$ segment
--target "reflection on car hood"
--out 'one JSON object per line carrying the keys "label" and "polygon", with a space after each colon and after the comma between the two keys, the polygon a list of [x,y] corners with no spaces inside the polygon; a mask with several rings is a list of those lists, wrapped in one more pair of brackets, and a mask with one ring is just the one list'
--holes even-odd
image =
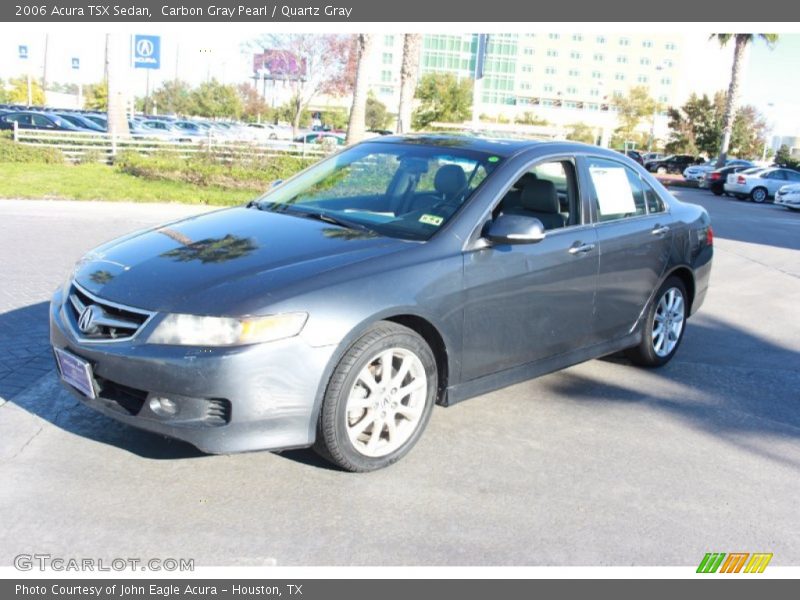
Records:
{"label": "reflection on car hood", "polygon": [[144,309],[199,314],[226,314],[237,307],[268,299],[282,288],[305,281],[325,272],[405,248],[415,243],[348,229],[318,221],[246,208],[235,208],[190,218],[113,241],[89,253],[76,269],[75,280],[87,290],[104,299]]}

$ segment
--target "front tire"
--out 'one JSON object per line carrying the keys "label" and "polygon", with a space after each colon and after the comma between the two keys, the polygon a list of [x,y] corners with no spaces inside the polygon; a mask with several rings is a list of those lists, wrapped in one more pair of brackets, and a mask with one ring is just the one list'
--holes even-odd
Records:
{"label": "front tire", "polygon": [[651,368],[660,367],[668,363],[676,352],[682,340],[688,315],[688,309],[686,288],[680,278],[671,276],[664,282],[655,296],[647,313],[643,331],[642,339],[639,345],[628,350],[626,354],[631,361],[638,365]]}
{"label": "front tire", "polygon": [[367,472],[383,468],[397,461],[408,453],[421,436],[430,418],[438,388],[438,376],[435,358],[426,341],[414,331],[396,323],[381,321],[370,328],[345,352],[329,381],[320,413],[314,451],[344,470],[355,472]]}

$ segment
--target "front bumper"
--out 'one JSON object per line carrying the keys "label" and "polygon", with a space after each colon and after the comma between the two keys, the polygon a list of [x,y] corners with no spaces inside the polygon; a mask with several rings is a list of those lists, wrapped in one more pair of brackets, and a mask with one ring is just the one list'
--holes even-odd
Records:
{"label": "front bumper", "polygon": [[778,193],[775,197],[774,203],[777,205],[800,209],[800,193],[786,194],[782,194]]}
{"label": "front bumper", "polygon": [[[112,418],[135,427],[183,440],[208,453],[227,453],[254,450],[306,447],[314,443],[316,415],[323,391],[326,370],[335,350],[335,346],[312,347],[300,336],[270,343],[232,348],[213,348],[146,344],[135,339],[127,342],[89,343],[79,341],[69,318],[62,309],[63,299],[61,289],[52,298],[50,309],[50,339],[53,347],[63,349],[90,362],[98,397],[92,400],[68,384],[63,384],[85,404]],[[151,410],[149,401],[155,396],[170,398],[178,406],[177,415],[164,417]]]}

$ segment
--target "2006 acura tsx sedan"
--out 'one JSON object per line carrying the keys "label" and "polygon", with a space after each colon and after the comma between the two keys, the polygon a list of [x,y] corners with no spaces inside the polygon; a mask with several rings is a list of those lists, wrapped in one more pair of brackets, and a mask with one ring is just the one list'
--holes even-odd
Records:
{"label": "2006 acura tsx sedan", "polygon": [[621,154],[576,143],[497,140],[430,135],[414,137],[385,137],[355,145],[278,184],[248,205],[209,213],[128,235],[87,253],[51,300],[51,340],[62,380],[84,403],[124,423],[190,442],[210,454],[311,446],[342,469],[365,472],[389,465],[405,455],[421,437],[435,404],[449,404],[586,360],[625,350],[636,364],[655,368],[670,361],[681,343],[687,317],[699,309],[707,291],[712,254],[712,229],[704,209],[678,201],[642,168]]}

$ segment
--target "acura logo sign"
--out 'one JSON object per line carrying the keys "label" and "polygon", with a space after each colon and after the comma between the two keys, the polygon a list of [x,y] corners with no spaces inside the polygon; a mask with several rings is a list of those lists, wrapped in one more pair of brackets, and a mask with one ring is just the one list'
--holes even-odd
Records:
{"label": "acura logo sign", "polygon": [[87,334],[94,332],[97,328],[95,322],[98,318],[102,316],[102,309],[95,305],[89,305],[80,313],[78,321],[78,326],[81,332]]}

